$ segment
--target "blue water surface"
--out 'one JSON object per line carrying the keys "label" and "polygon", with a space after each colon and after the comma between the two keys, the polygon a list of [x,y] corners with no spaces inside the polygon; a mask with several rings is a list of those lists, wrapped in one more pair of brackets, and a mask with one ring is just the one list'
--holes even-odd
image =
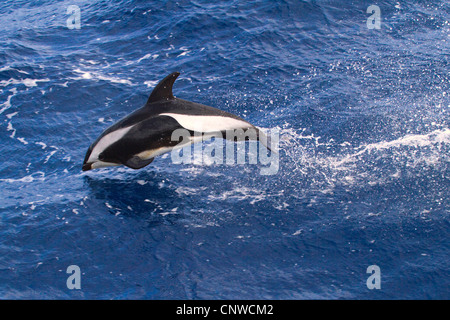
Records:
{"label": "blue water surface", "polygon": [[[81,0],[55,1],[3,0],[0,5],[0,290],[1,299],[449,299],[450,98],[450,5],[446,0],[352,1],[323,0],[195,1]],[[175,96],[232,112],[267,130],[276,129],[279,134],[279,171],[274,175],[260,175],[261,164],[225,165],[194,161],[190,164],[175,164],[169,155],[158,157],[151,165],[138,171],[119,166],[82,173],[81,168],[86,149],[106,127],[143,105],[156,83],[174,70],[182,72],[174,87]],[[69,289],[67,268],[74,264],[81,269],[81,289]],[[372,265],[380,267],[380,288],[369,289],[367,268]],[[373,4],[380,8],[380,29],[367,27],[373,12],[366,9]],[[80,8],[80,28],[75,27],[71,5]],[[255,142],[238,142],[243,147]]]}

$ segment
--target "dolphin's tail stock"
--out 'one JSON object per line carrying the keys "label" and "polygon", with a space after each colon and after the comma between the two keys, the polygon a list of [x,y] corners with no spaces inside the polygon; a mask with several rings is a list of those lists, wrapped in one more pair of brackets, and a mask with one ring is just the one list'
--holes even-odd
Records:
{"label": "dolphin's tail stock", "polygon": [[258,141],[264,145],[267,149],[276,154],[278,154],[278,150],[276,150],[276,147],[272,145],[272,141],[271,136],[266,134],[261,128],[255,127],[257,131],[258,139]]}

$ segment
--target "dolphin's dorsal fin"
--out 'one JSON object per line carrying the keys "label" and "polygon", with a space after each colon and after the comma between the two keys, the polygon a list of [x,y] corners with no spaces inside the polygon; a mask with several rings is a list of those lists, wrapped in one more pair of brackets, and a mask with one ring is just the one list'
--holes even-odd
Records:
{"label": "dolphin's dorsal fin", "polygon": [[172,91],[172,87],[176,79],[180,74],[179,72],[175,72],[167,76],[161,81],[159,82],[150,95],[149,99],[147,101],[146,105],[150,104],[151,103],[160,101],[165,100],[169,100],[174,99],[174,97]]}

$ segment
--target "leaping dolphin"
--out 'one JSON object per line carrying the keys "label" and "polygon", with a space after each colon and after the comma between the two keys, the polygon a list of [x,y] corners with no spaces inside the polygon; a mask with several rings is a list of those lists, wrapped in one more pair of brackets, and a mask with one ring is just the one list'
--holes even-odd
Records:
{"label": "leaping dolphin", "polygon": [[[154,88],[145,105],[106,129],[88,148],[82,167],[83,171],[105,167],[123,165],[135,169],[143,168],[152,162],[155,157],[172,150],[180,143],[171,139],[173,132],[178,129],[187,129],[193,138],[196,133],[207,134],[220,133],[225,139],[227,130],[243,129],[242,130],[254,129],[256,133],[255,138],[245,138],[260,141],[269,149],[266,135],[259,129],[236,115],[208,106],[174,97],[172,91],[173,85],[180,73],[174,72],[166,77]],[[189,144],[198,141],[192,138]]]}

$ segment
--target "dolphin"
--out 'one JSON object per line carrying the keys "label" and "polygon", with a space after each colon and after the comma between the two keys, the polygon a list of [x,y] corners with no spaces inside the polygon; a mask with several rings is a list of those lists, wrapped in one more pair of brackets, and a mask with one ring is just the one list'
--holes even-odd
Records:
{"label": "dolphin", "polygon": [[[168,152],[181,145],[178,140],[173,141],[172,134],[177,129],[187,130],[192,138],[182,146],[197,142],[198,134],[214,136],[219,133],[223,138],[228,138],[226,132],[230,130],[255,130],[256,134],[252,137],[244,136],[245,140],[258,140],[270,150],[267,137],[263,131],[238,116],[213,107],[204,105],[174,97],[172,90],[173,85],[180,73],[174,72],[167,76],[156,85],[144,106],[125,117],[105,130],[88,148],[82,167],[83,171],[105,167],[123,165],[133,169],[140,169],[151,163],[156,156]],[[239,140],[239,137],[234,136],[233,140]]]}

